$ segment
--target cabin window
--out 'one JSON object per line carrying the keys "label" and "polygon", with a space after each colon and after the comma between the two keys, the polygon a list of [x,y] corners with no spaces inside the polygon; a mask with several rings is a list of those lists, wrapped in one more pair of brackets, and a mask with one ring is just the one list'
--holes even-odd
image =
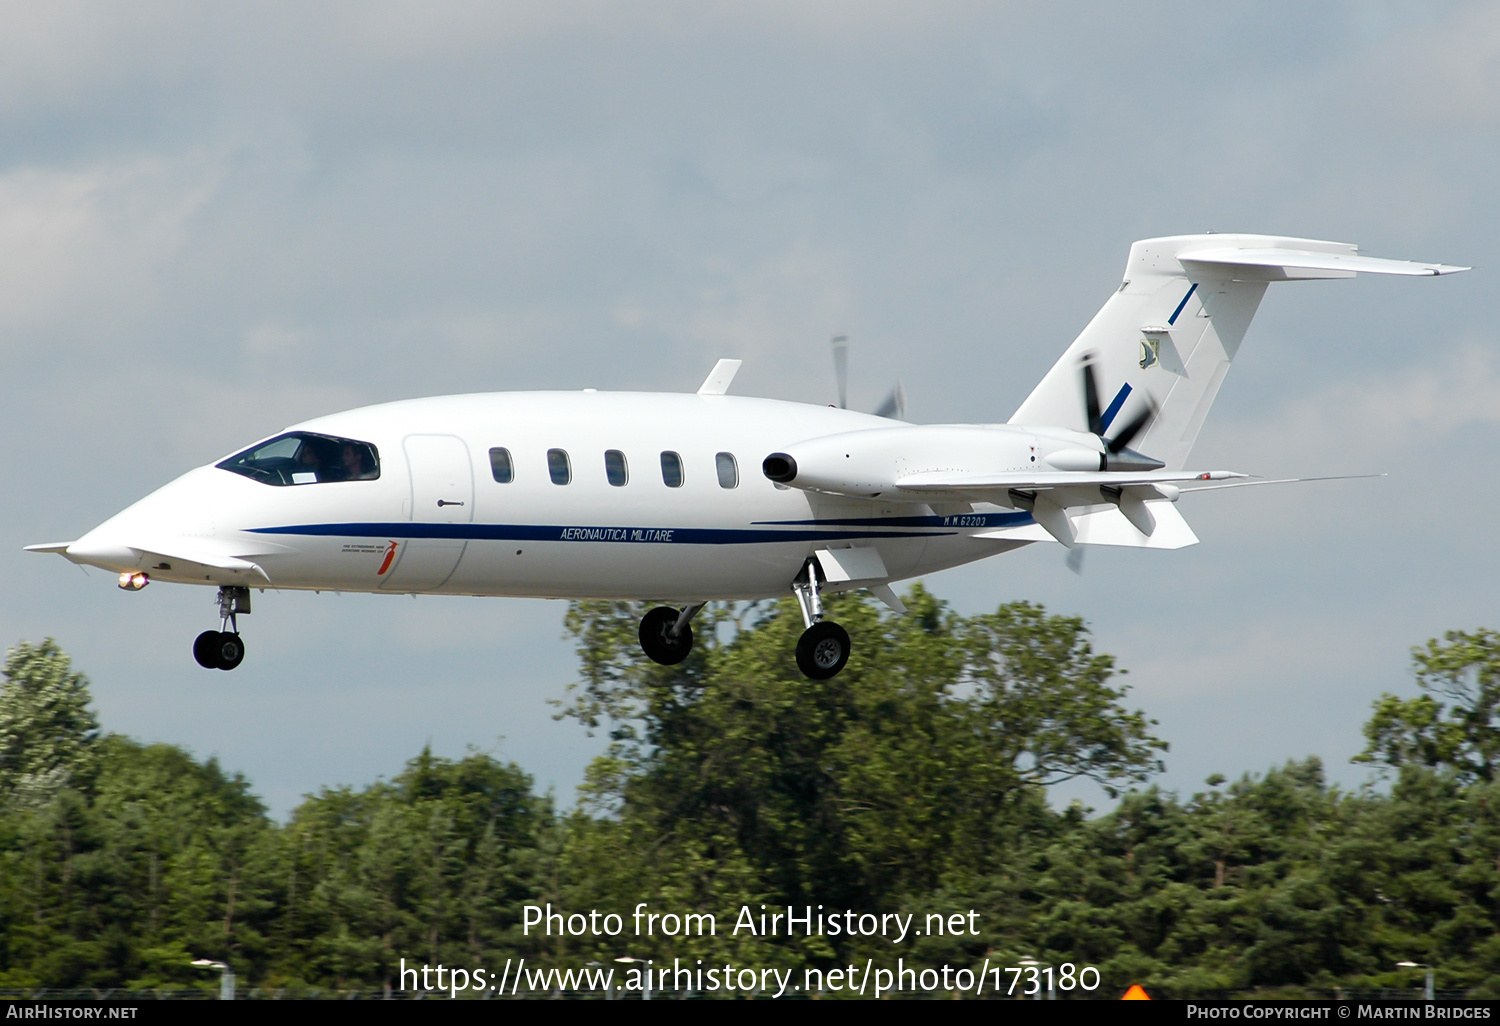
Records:
{"label": "cabin window", "polygon": [[276,437],[228,458],[216,465],[220,468],[273,486],[284,486],[331,482],[375,480],[379,478],[379,458],[375,445],[355,440],[306,432],[293,432]]}
{"label": "cabin window", "polygon": [[489,450],[490,463],[493,479],[499,483],[511,483],[514,478],[514,471],[511,453],[507,448],[495,447]]}
{"label": "cabin window", "polygon": [[628,482],[628,465],[624,453],[619,450],[608,450],[605,454],[605,464],[607,479],[609,484],[616,487],[624,487]]}
{"label": "cabin window", "polygon": [[557,485],[566,485],[570,483],[571,477],[571,469],[570,462],[567,452],[561,449],[549,449],[547,453],[548,470],[551,481]]}
{"label": "cabin window", "polygon": [[721,488],[728,489],[736,488],[739,482],[737,462],[733,454],[726,452],[716,453],[716,467],[718,479]]}
{"label": "cabin window", "polygon": [[682,487],[684,477],[682,459],[678,453],[664,450],[661,454],[661,465],[663,480],[666,486],[672,488]]}

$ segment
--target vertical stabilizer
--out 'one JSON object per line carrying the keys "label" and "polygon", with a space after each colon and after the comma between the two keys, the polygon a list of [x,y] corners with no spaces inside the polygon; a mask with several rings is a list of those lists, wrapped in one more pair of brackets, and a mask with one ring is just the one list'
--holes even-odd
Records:
{"label": "vertical stabilizer", "polygon": [[1147,405],[1157,412],[1130,448],[1181,470],[1269,282],[1352,277],[1359,272],[1431,276],[1465,268],[1363,257],[1352,244],[1271,236],[1206,234],[1142,240],[1132,246],[1123,283],[1011,417],[1010,423],[1088,430],[1080,369],[1087,353],[1095,360],[1105,432],[1117,420],[1123,424]]}

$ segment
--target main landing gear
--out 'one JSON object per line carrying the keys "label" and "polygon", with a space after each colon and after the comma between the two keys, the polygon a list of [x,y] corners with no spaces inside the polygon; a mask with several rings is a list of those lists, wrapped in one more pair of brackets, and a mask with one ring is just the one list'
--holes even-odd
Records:
{"label": "main landing gear", "polygon": [[[791,586],[798,601],[805,627],[796,647],[796,662],[803,675],[815,681],[831,679],[845,668],[851,652],[851,642],[847,631],[837,623],[823,619],[823,608],[820,594],[819,565],[816,558],[809,558]],[[642,618],[639,628],[639,639],[642,650],[652,661],[662,665],[676,665],[685,660],[692,648],[693,638],[690,621],[704,607],[702,602],[680,609],[664,606],[653,608]]]}
{"label": "main landing gear", "polygon": [[850,638],[844,628],[834,622],[823,619],[823,608],[819,590],[818,563],[816,557],[808,559],[799,575],[793,580],[792,587],[803,617],[805,629],[796,646],[796,660],[799,670],[810,679],[818,681],[830,679],[838,674],[847,663],[851,650]]}
{"label": "main landing gear", "polygon": [[654,608],[642,618],[639,628],[639,639],[642,650],[653,661],[662,665],[675,665],[681,663],[691,651],[693,643],[693,635],[690,624],[691,619],[704,607],[704,603],[696,603],[679,610],[664,606]]}
{"label": "main landing gear", "polygon": [[245,654],[244,644],[238,631],[237,614],[243,613],[248,615],[251,611],[249,587],[224,586],[219,589],[218,597],[221,619],[221,631],[204,631],[196,639],[193,646],[194,657],[200,666],[211,669],[232,670],[241,664]]}

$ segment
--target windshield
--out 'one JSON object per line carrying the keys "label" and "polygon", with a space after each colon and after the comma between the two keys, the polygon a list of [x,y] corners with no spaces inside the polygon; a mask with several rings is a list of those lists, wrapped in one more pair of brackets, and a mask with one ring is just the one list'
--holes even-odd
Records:
{"label": "windshield", "polygon": [[293,432],[269,440],[220,462],[218,467],[270,485],[281,486],[357,480],[373,480],[379,478],[379,458],[375,446],[365,442],[305,432]]}

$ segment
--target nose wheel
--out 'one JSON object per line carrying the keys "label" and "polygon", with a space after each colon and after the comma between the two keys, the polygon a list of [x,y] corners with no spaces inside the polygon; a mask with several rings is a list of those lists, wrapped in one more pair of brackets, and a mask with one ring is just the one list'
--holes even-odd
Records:
{"label": "nose wheel", "polygon": [[205,668],[213,669],[232,670],[242,662],[245,652],[244,644],[239,634],[235,632],[213,631],[203,631],[195,640],[193,650],[196,661]]}
{"label": "nose wheel", "polygon": [[205,631],[198,635],[193,646],[194,657],[200,666],[210,669],[232,670],[242,663],[245,653],[245,647],[237,627],[237,613],[250,614],[250,597],[248,587],[220,587],[218,599],[221,617],[221,629]]}

